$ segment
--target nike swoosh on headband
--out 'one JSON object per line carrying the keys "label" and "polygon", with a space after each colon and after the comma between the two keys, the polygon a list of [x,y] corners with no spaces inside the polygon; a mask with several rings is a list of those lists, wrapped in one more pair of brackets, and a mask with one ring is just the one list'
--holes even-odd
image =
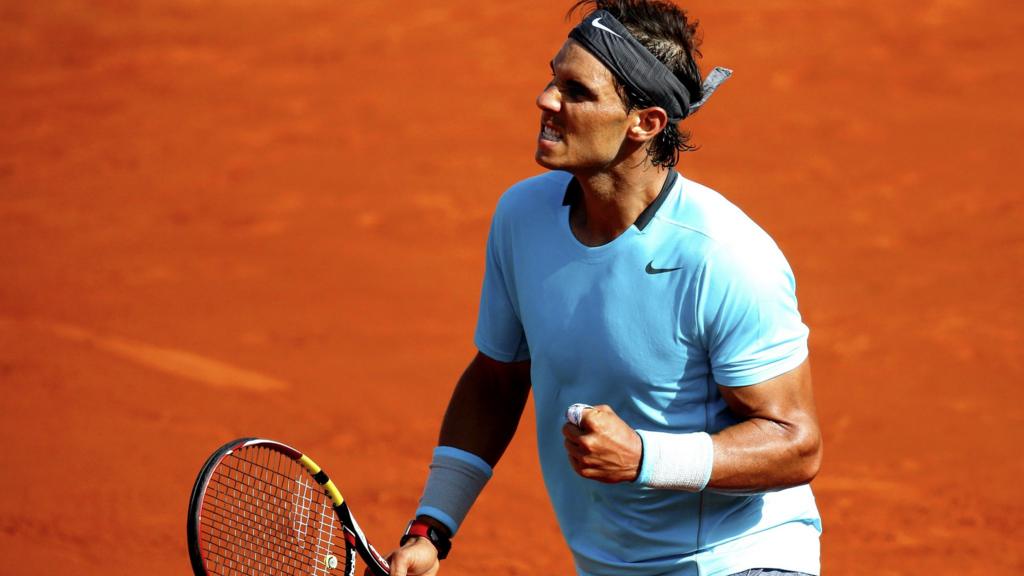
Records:
{"label": "nike swoosh on headband", "polygon": [[622,36],[615,32],[611,29],[604,25],[600,23],[601,17],[598,17],[592,21],[592,25],[595,27],[608,32],[622,39]]}

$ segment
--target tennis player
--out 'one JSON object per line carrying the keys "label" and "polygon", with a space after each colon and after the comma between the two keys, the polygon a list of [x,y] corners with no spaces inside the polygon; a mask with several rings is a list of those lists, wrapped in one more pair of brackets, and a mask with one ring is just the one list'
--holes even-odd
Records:
{"label": "tennis player", "polygon": [[702,106],[729,71],[717,68],[703,79],[694,58],[698,55],[696,25],[682,9],[658,0],[584,0],[573,7],[587,13],[551,61],[552,80],[537,97],[540,118],[535,160],[548,171],[512,186],[499,201],[491,226],[475,343],[479,351],[458,382],[445,415],[419,507],[391,561],[395,576],[435,574],[462,522],[514,434],[531,387],[534,395],[539,456],[548,493],[580,576],[819,574],[820,519],[809,484],[818,471],[822,451],[808,365],[807,328],[800,320],[792,271],[773,240],[724,196],[681,175],[674,169],[681,151],[692,149],[680,123]]}

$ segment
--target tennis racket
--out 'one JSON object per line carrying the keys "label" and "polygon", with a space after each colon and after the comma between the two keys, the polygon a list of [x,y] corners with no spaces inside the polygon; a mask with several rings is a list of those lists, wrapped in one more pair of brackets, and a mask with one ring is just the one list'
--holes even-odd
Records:
{"label": "tennis racket", "polygon": [[270,575],[323,576],[334,574],[355,576],[357,552],[376,576],[388,576],[388,562],[370,545],[333,481],[313,460],[292,447],[268,439],[244,438],[228,442],[210,456],[201,470],[192,491],[187,526],[189,555],[196,576]]}

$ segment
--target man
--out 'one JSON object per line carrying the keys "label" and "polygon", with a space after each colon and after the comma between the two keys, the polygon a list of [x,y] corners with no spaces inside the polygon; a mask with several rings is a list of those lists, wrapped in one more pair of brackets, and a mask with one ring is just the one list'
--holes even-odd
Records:
{"label": "man", "polygon": [[455,532],[514,434],[531,387],[534,393],[538,444],[545,483],[580,575],[702,575],[818,573],[820,520],[808,482],[816,475],[822,453],[807,361],[807,329],[799,319],[791,270],[771,238],[716,192],[681,177],[672,167],[689,142],[677,124],[701,105],[728,72],[717,68],[703,84],[695,61],[696,28],[677,7],[655,0],[586,0],[576,5],[592,9],[551,61],[552,79],[536,100],[542,115],[535,160],[550,171],[517,184],[501,198],[493,220],[475,342],[479,351],[462,376],[450,400],[418,513],[391,559],[395,576],[435,574]]}

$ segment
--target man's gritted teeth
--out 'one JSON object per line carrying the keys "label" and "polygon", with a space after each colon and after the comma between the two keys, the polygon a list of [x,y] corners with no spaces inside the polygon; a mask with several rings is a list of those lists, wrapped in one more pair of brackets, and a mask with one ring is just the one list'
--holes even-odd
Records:
{"label": "man's gritted teeth", "polygon": [[540,135],[541,139],[549,141],[558,142],[562,140],[562,134],[554,128],[547,124],[542,124]]}

